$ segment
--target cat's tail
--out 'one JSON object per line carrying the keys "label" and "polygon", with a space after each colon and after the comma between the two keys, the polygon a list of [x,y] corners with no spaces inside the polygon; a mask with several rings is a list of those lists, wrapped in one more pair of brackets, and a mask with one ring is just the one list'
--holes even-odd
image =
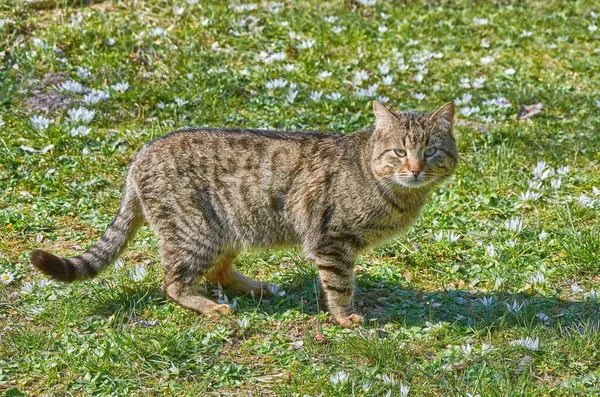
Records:
{"label": "cat's tail", "polygon": [[58,281],[70,282],[94,277],[104,268],[117,259],[144,220],[137,194],[132,184],[127,182],[119,210],[106,231],[99,240],[82,254],[71,258],[61,258],[43,250],[34,250],[31,254],[31,262],[41,272]]}

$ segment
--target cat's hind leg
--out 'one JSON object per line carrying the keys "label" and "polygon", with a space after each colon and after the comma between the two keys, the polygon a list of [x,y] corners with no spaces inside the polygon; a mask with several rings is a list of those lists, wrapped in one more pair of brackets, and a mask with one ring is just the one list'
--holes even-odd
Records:
{"label": "cat's hind leg", "polygon": [[269,284],[265,282],[260,282],[247,277],[236,271],[232,266],[235,256],[233,255],[223,255],[217,259],[215,264],[207,273],[207,277],[210,282],[221,285],[224,287],[243,294],[252,292],[256,295],[265,297],[270,295]]}
{"label": "cat's hind leg", "polygon": [[191,252],[184,247],[171,244],[164,244],[161,248],[161,255],[163,264],[165,271],[165,277],[164,288],[167,295],[181,306],[192,310],[202,314],[219,314],[230,315],[234,310],[228,304],[219,304],[203,296],[198,293],[198,282],[203,275],[213,266],[214,256],[204,254],[201,252]]}

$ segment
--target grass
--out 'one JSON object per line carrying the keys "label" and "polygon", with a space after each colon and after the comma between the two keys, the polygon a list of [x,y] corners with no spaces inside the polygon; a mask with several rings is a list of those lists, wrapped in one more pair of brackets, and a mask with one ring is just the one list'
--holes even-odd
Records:
{"label": "grass", "polygon": [[[599,220],[600,188],[599,31],[595,30],[600,3],[592,1],[448,2],[289,1],[284,4],[164,1],[107,1],[84,4],[59,1],[57,7],[38,11],[18,0],[6,0],[0,7],[0,267],[7,281],[0,285],[0,387],[9,395],[175,395],[372,396],[403,395],[402,385],[414,396],[564,396],[600,394]],[[452,181],[432,195],[421,220],[407,234],[363,255],[357,265],[356,307],[368,320],[359,330],[342,330],[318,305],[314,266],[296,251],[248,252],[238,264],[250,276],[280,284],[287,293],[268,300],[220,292],[238,304],[234,316],[213,321],[194,315],[164,297],[154,235],[143,228],[123,258],[123,266],[114,266],[95,280],[69,285],[48,282],[28,264],[28,251],[39,247],[70,256],[97,240],[116,212],[127,165],[144,143],[176,128],[192,125],[352,131],[374,122],[369,103],[376,97],[397,109],[433,110],[450,100],[461,99],[456,130],[462,161]],[[100,101],[63,89],[71,80],[109,95]],[[517,119],[517,105],[544,104],[543,112],[525,120]],[[89,123],[68,112],[81,106],[96,111]],[[30,119],[36,115],[53,120],[45,129]],[[148,272],[136,282],[131,276],[137,264]],[[521,345],[527,336],[540,342],[536,350]],[[363,69],[369,73],[365,82],[354,75]],[[204,284],[208,295],[217,287]]]}

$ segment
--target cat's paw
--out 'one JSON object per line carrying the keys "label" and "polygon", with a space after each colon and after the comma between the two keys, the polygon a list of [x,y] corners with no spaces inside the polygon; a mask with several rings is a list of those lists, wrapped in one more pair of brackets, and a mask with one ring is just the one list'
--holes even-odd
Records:
{"label": "cat's paw", "polygon": [[221,315],[223,315],[227,316],[233,314],[233,309],[230,305],[226,304],[218,304],[211,308],[211,310],[207,314],[212,317],[217,317]]}
{"label": "cat's paw", "polygon": [[355,313],[353,313],[348,316],[337,319],[335,320],[344,328],[352,328],[356,327],[361,324],[363,320],[361,316]]}

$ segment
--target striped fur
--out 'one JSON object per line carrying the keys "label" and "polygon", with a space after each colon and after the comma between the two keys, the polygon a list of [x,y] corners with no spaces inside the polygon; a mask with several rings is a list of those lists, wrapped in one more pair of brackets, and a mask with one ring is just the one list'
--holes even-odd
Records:
{"label": "striped fur", "polygon": [[[274,247],[300,245],[317,266],[324,300],[334,319],[343,326],[351,327],[360,321],[360,316],[352,312],[353,280],[353,262],[362,251],[384,240],[405,231],[418,217],[429,192],[453,172],[457,161],[456,145],[451,130],[454,107],[449,103],[435,113],[393,113],[374,102],[376,125],[349,135],[325,133],[224,129],[185,129],[168,134],[147,144],[135,158],[129,170],[123,201],[115,219],[101,239],[82,255],[69,259],[60,258],[43,251],[33,251],[32,262],[38,269],[56,279],[70,281],[93,277],[119,255],[144,219],[160,238],[160,254],[165,273],[164,289],[169,296],[183,306],[201,313],[229,313],[232,309],[197,294],[196,285],[202,277],[237,291],[268,294],[268,284],[246,278],[231,267],[235,257],[248,247]],[[426,148],[435,148],[434,154],[428,157],[423,154]],[[406,151],[406,156],[398,157],[396,148]]]}

